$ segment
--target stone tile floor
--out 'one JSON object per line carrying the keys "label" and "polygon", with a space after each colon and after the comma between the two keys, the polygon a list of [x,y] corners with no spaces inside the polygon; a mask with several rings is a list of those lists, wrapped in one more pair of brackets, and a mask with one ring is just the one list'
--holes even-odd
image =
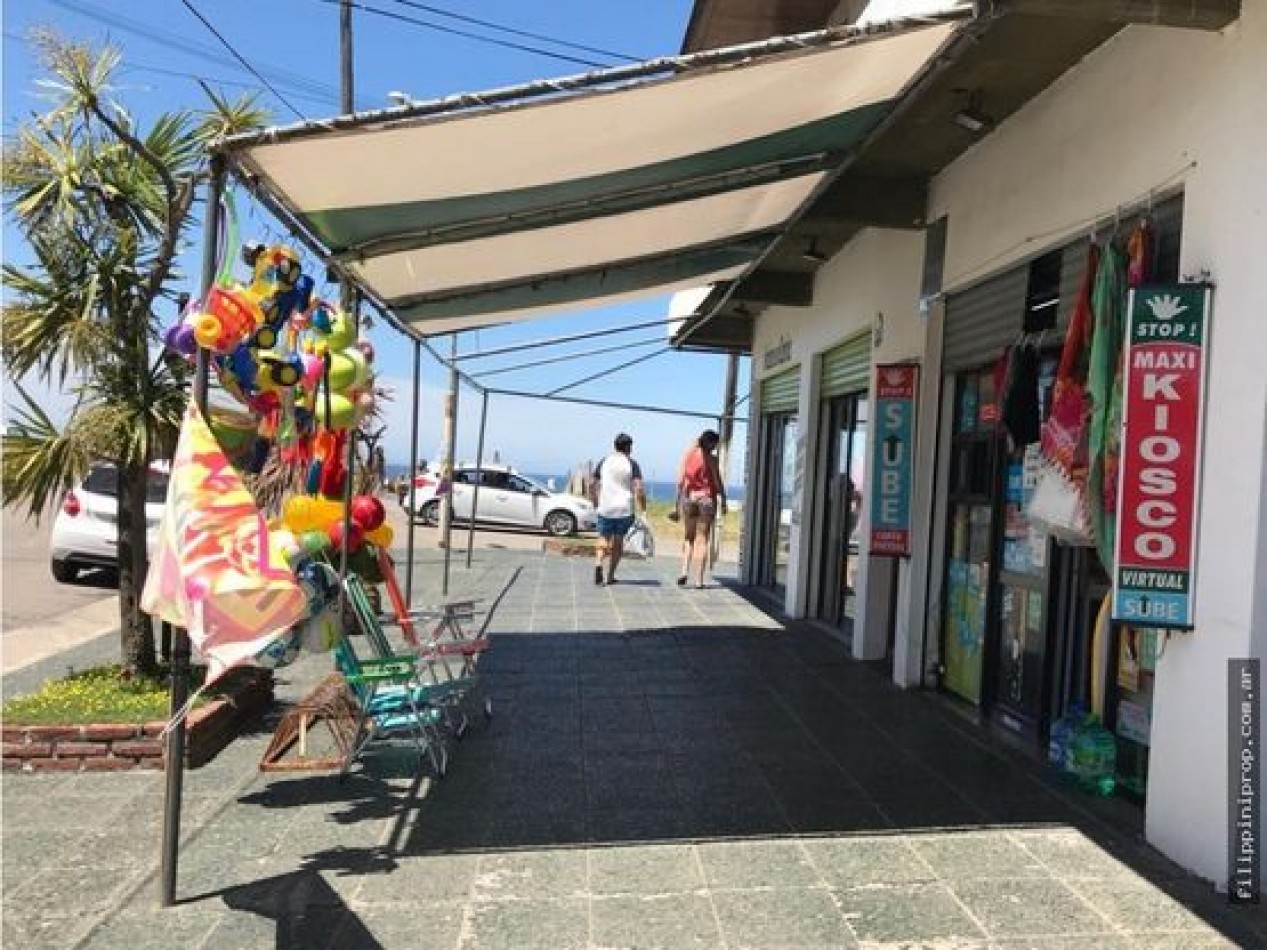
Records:
{"label": "stone tile floor", "polygon": [[[235,742],[210,765],[187,775],[178,907],[156,907],[161,777],[156,774],[3,776],[3,935],[5,947],[199,948],[683,947],[1189,948],[1267,946],[1267,914],[1229,909],[1218,895],[1140,842],[1140,812],[1124,802],[1091,799],[1060,784],[926,695],[897,691],[819,630],[774,620],[726,586],[696,592],[673,585],[670,562],[628,563],[615,587],[594,588],[590,562],[537,554],[480,551],[471,570],[455,565],[455,588],[483,597],[495,643],[482,668],[497,714],[454,744],[447,776],[417,775],[413,756],[384,750],[343,783],[330,775],[260,774],[257,765],[273,724]],[[283,672],[278,695],[294,701],[329,670],[327,659],[311,657]],[[424,593],[434,596],[435,556],[424,553]]]}

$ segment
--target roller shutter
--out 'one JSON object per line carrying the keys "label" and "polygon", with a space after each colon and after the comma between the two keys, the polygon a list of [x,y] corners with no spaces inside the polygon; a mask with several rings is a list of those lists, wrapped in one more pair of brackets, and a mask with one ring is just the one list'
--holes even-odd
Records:
{"label": "roller shutter", "polygon": [[799,404],[799,368],[794,368],[761,380],[761,409],[762,413],[796,412]]}
{"label": "roller shutter", "polygon": [[823,399],[866,390],[869,384],[871,354],[870,334],[864,331],[823,354],[820,391]]}
{"label": "roller shutter", "polygon": [[1026,303],[1028,267],[1023,265],[981,282],[963,291],[947,296],[946,304],[943,367],[946,372],[954,372],[977,367],[996,359],[1003,348],[1014,341],[1021,334]]}

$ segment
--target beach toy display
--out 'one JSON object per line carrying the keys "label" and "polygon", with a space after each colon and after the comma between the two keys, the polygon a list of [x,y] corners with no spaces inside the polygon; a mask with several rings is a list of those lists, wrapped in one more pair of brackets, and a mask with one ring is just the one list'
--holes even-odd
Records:
{"label": "beach toy display", "polygon": [[[355,428],[374,409],[373,345],[359,335],[358,318],[317,297],[296,251],[288,246],[252,243],[229,255],[207,294],[187,306],[179,322],[165,331],[164,342],[172,353],[191,360],[199,347],[207,350],[222,390],[242,405],[237,411],[213,406],[209,419],[225,458],[242,471],[259,473],[272,458],[299,491],[283,500],[276,515],[268,520],[242,501],[242,524],[264,533],[241,544],[273,553],[259,562],[269,568],[268,582],[288,590],[303,606],[270,619],[271,630],[242,631],[233,661],[274,668],[292,662],[301,650],[330,650],[341,635],[338,566],[346,546],[348,568],[370,583],[381,582],[377,552],[390,546],[393,536],[383,504],[371,495],[357,495],[345,509],[349,441]],[[185,578],[184,591],[215,590],[216,578]],[[251,267],[247,283],[233,281],[233,260]],[[202,434],[208,423],[199,417],[193,427]],[[168,581],[178,573],[173,563]]]}

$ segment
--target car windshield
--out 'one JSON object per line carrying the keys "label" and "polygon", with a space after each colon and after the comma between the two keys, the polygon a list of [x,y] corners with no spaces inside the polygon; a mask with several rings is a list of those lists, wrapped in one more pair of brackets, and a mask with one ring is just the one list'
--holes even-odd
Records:
{"label": "car windshield", "polygon": [[[118,470],[113,466],[98,466],[91,470],[83,485],[85,491],[117,499],[118,489]],[[162,503],[166,499],[169,477],[168,473],[151,469],[148,474],[146,493],[147,503]]]}

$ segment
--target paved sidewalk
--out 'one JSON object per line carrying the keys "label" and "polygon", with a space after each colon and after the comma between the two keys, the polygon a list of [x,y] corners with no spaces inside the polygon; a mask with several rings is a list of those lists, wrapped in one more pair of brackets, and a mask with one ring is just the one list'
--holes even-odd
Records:
{"label": "paved sidewalk", "polygon": [[[590,561],[527,552],[477,551],[469,573],[455,558],[454,587],[497,603],[489,627],[496,643],[484,666],[497,715],[455,744],[446,777],[414,776],[412,758],[381,755],[344,783],[328,775],[263,775],[256,768],[272,726],[235,742],[210,765],[188,774],[178,908],[155,907],[160,775],[4,776],[4,943],[14,947],[224,948],[497,947],[692,947],[1193,948],[1267,945],[1264,914],[1227,909],[1220,897],[1139,842],[1139,811],[1121,802],[1092,799],[1052,781],[1040,768],[995,744],[929,696],[898,691],[814,628],[780,624],[727,587],[685,591],[672,584],[673,562],[628,563],[617,586],[595,588]],[[311,657],[282,673],[279,695],[294,701],[329,670],[328,659]],[[433,599],[439,552],[422,553],[424,591]]]}

